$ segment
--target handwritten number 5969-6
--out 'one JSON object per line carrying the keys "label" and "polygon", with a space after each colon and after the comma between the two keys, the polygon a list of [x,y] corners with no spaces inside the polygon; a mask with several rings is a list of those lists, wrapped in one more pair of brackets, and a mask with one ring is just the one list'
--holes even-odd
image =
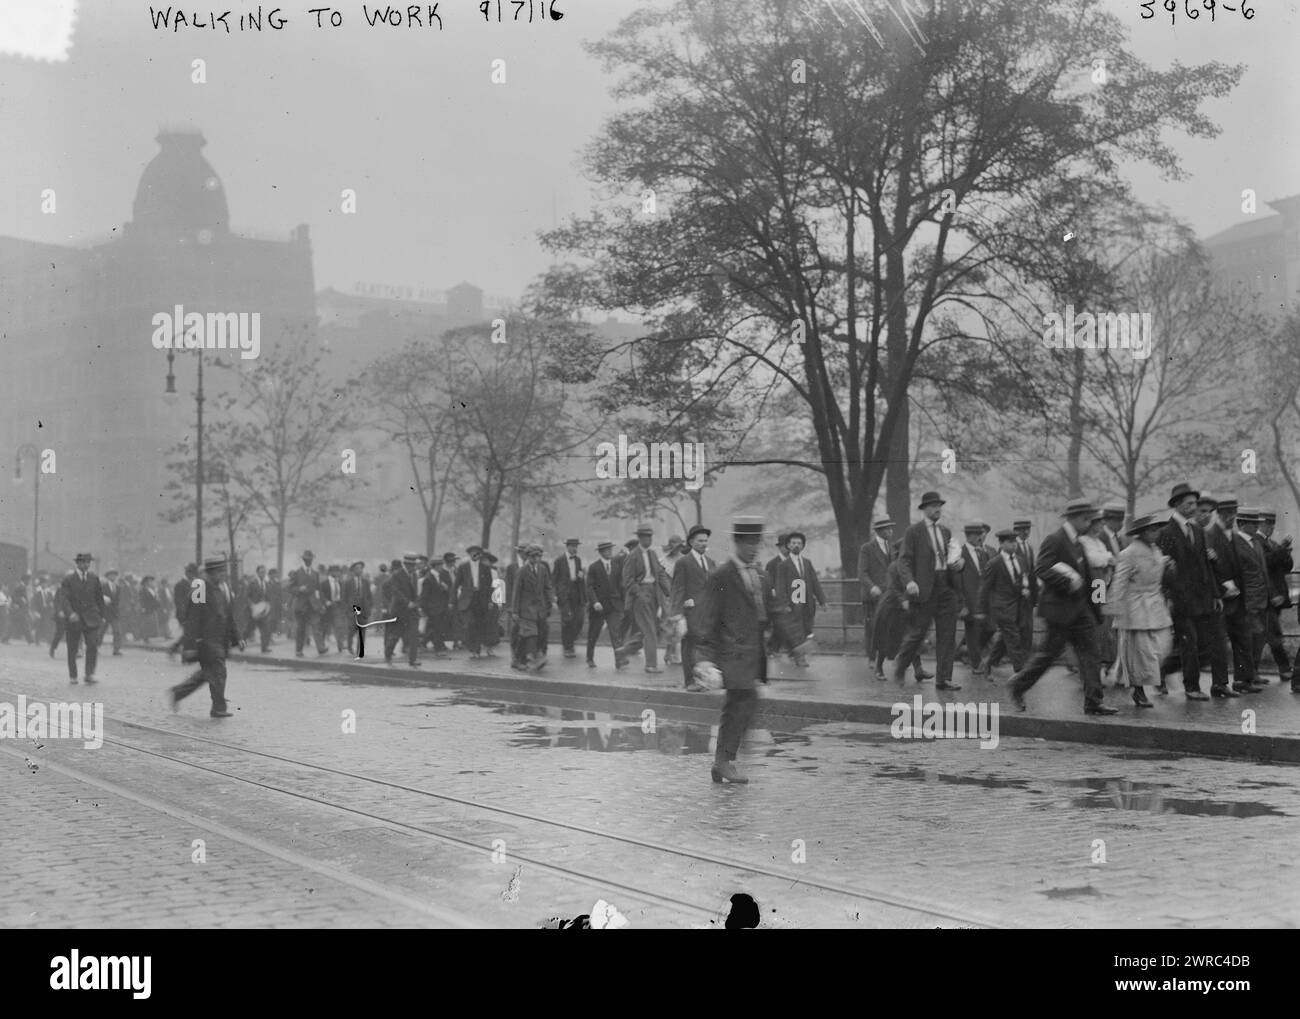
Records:
{"label": "handwritten number 5969-6", "polygon": [[[1185,17],[1190,20],[1197,20],[1201,15],[1201,8],[1209,12],[1211,21],[1215,22],[1217,9],[1221,8],[1236,13],[1238,7],[1228,5],[1220,0],[1202,0],[1200,7],[1196,7],[1197,0],[1183,0],[1183,8]],[[1142,20],[1152,20],[1155,16],[1155,6],[1158,0],[1146,0],[1140,3]],[[1163,7],[1171,15],[1171,25],[1175,23],[1178,4],[1178,0],[1164,0]],[[1240,7],[1241,12],[1246,20],[1253,20],[1256,10],[1243,0]]]}

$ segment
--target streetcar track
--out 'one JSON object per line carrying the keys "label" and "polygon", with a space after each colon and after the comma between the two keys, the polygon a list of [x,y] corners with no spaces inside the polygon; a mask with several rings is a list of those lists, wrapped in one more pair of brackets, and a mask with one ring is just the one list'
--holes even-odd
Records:
{"label": "streetcar track", "polygon": [[[870,891],[808,878],[787,872],[641,839],[585,825],[550,818],[514,809],[408,785],[233,744],[203,736],[176,731],[118,718],[123,725],[168,736],[200,742],[224,749],[454,804],[579,833],[693,861],[750,873],[819,890],[957,922],[985,927],[1004,926],[983,917],[972,917],[916,900],[908,901],[876,891]],[[490,852],[479,844],[415,826],[356,811],[385,822],[411,828],[436,838],[444,838],[480,852]],[[617,887],[716,916],[717,911],[674,899],[663,900],[655,893],[642,892],[629,886]],[[119,740],[105,737],[105,741],[191,766],[207,768]],[[559,867],[565,876],[578,876],[604,885],[611,882]],[[327,802],[300,793],[266,786],[317,803]],[[516,858],[543,868],[555,867],[514,853]],[[255,780],[227,776],[258,785],[265,785]],[[355,809],[332,804],[346,810]]]}
{"label": "streetcar track", "polygon": [[[465,929],[482,929],[484,924],[459,912],[427,903],[399,890],[348,871],[316,860],[172,804],[145,795],[108,780],[56,762],[43,760],[41,766],[73,780],[99,789],[149,809],[180,820],[202,830],[214,832],[224,838],[303,869],[346,885],[364,893],[387,900],[408,909],[434,918],[447,926]],[[0,753],[13,758],[27,760],[27,754],[0,746]]]}
{"label": "streetcar track", "polygon": [[[962,914],[923,900],[907,900],[876,890],[865,890],[813,879],[756,864],[750,864],[574,823],[365,775],[194,734],[133,721],[118,716],[114,719],[124,726],[331,775],[551,827],[735,871],[741,871],[784,882],[790,887],[797,885],[964,925],[998,929],[1009,925],[985,917]],[[351,814],[480,853],[491,853],[490,849],[468,839],[394,819],[173,756],[163,752],[104,735],[104,742],[182,766],[292,797],[336,811]],[[683,909],[716,920],[719,910],[512,852],[512,858],[568,880],[624,892],[641,901]]]}

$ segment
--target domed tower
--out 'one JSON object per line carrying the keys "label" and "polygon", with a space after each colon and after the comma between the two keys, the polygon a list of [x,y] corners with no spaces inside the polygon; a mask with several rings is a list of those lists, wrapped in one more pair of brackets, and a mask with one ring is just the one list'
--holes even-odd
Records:
{"label": "domed tower", "polygon": [[201,153],[206,142],[201,132],[193,128],[163,128],[156,137],[160,150],[144,169],[137,188],[130,231],[133,236],[147,236],[150,240],[206,244],[229,233],[229,218],[225,194],[219,178]]}

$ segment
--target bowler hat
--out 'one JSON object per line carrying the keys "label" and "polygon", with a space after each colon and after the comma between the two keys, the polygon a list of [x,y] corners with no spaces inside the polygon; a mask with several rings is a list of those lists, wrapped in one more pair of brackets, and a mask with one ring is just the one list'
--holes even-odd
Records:
{"label": "bowler hat", "polygon": [[1176,504],[1189,495],[1199,498],[1200,492],[1192,488],[1186,482],[1175,485],[1167,503],[1168,507],[1174,507]]}
{"label": "bowler hat", "polygon": [[927,505],[936,503],[943,505],[946,501],[941,498],[937,492],[932,491],[924,493],[923,497],[918,505],[918,509],[925,509]]}
{"label": "bowler hat", "polygon": [[692,527],[688,532],[686,541],[689,543],[697,534],[703,534],[707,536],[711,536],[711,530],[703,525],[697,524]]}

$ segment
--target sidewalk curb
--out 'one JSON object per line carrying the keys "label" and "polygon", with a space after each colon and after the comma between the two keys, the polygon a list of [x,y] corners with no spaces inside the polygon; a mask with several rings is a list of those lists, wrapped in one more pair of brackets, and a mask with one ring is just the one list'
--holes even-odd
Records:
{"label": "sidewalk curb", "polygon": [[[565,698],[610,703],[614,712],[636,716],[645,708],[718,713],[722,704],[722,694],[605,683],[575,682],[532,674],[500,675],[462,671],[417,671],[380,664],[361,663],[348,658],[287,658],[235,652],[230,655],[232,661],[314,671],[341,671],[390,685],[469,688],[500,693],[510,699]],[[1197,756],[1251,760],[1260,763],[1300,763],[1300,738],[1193,729],[1156,722],[1137,724],[1114,720],[1044,718],[1007,710],[999,710],[999,737],[1014,737],[1160,751]],[[895,718],[892,704],[835,702],[784,697],[762,697],[754,725],[778,726],[783,718],[809,722],[845,722],[888,726]],[[144,651],[166,651],[163,645],[132,645]],[[910,705],[917,691],[911,687],[899,701]],[[933,690],[921,693],[927,704],[936,701]]]}

